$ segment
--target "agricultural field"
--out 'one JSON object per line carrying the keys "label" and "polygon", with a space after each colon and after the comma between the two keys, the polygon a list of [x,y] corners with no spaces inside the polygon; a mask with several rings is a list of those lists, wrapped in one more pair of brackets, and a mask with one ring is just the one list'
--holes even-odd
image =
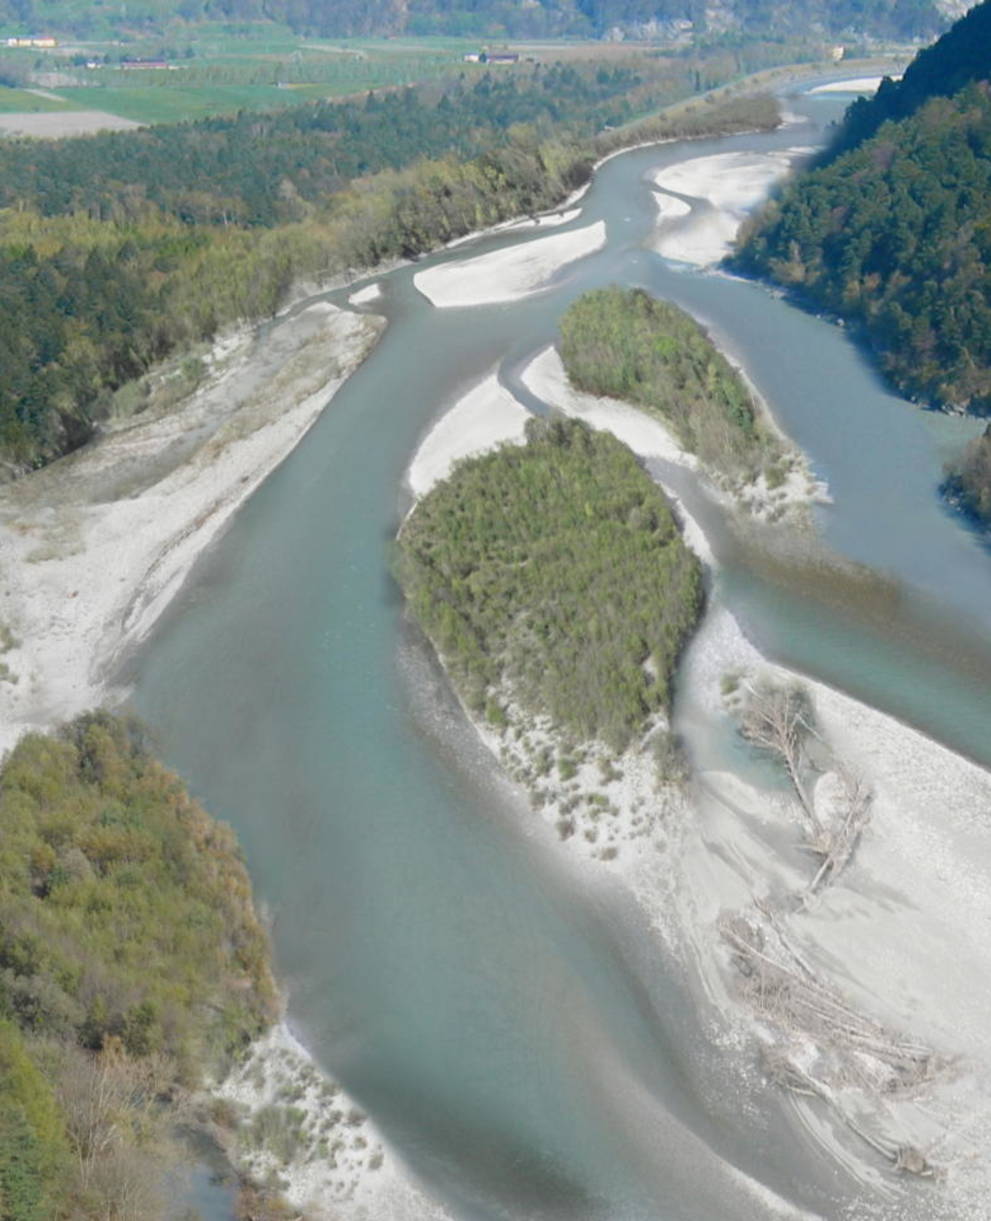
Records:
{"label": "agricultural field", "polygon": [[[464,60],[465,53],[479,50],[477,41],[439,38],[324,40],[303,38],[270,23],[235,26],[178,26],[167,34],[127,41],[70,43],[51,51],[0,51],[0,80],[12,84],[44,84],[57,96],[46,100],[22,89],[0,88],[0,112],[31,112],[49,109],[103,111],[142,123],[172,122],[247,109],[278,109],[310,99],[358,95],[373,89],[397,87],[483,69]],[[126,60],[162,60],[169,67],[146,69],[122,66]]]}
{"label": "agricultural field", "polygon": [[[0,50],[0,113],[31,113],[50,110],[103,112],[143,124],[166,123],[249,110],[275,110],[318,98],[355,96],[374,89],[390,88],[485,71],[485,66],[464,61],[467,54],[480,51],[486,44],[474,38],[423,37],[327,39],[301,36],[273,22],[201,23],[194,26],[176,21],[163,32],[112,40],[61,40],[56,50]],[[581,61],[588,58],[626,60],[632,54],[629,45],[564,39],[555,43],[491,43],[489,50],[513,49],[526,59],[544,62]],[[122,66],[125,61],[160,60],[169,66],[146,69]],[[47,99],[24,89],[35,84],[52,92]],[[660,49],[639,43],[635,52],[650,55]],[[509,74],[517,70],[508,64],[498,69]],[[0,29],[0,39],[18,31]]]}

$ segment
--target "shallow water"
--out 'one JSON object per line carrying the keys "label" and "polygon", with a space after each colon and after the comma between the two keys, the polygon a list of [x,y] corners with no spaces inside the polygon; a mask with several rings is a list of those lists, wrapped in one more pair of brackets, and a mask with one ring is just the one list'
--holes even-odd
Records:
{"label": "shallow water", "polygon": [[[768,1206],[742,1190],[738,1169],[826,1217],[838,1216],[854,1190],[790,1129],[774,1095],[747,1094],[731,1063],[704,1036],[684,980],[629,898],[606,878],[593,888],[536,835],[499,782],[403,615],[389,571],[391,540],[406,504],[400,478],[418,437],[463,388],[496,366],[511,387],[529,356],[555,337],[556,322],[574,295],[607,283],[641,284],[705,318],[743,362],[783,424],[829,482],[837,503],[819,514],[824,539],[837,553],[890,575],[894,610],[878,631],[876,600],[827,577],[812,589],[788,570],[767,572],[734,543],[711,508],[713,537],[725,566],[718,589],[766,652],[865,696],[982,758],[988,687],[968,680],[987,651],[991,566],[973,538],[940,508],[935,492],[944,451],[966,427],[919,412],[887,394],[844,333],[785,304],[762,287],[673,267],[641,246],[656,216],[644,174],[685,156],[812,143],[817,131],[792,126],[787,132],[639,151],[610,161],[596,177],[578,224],[607,220],[608,246],[565,273],[551,292],[508,306],[436,311],[414,291],[410,268],[385,279],[386,337],[298,449],[264,485],[209,554],[135,664],[135,705],[158,730],[166,756],[215,814],[233,823],[244,846],[259,897],[271,916],[279,969],[290,990],[290,1015],[302,1039],[368,1110],[398,1154],[456,1218],[592,1218],[613,1221],[742,1221],[769,1215]],[[928,628],[926,596],[938,594],[951,628]],[[953,648],[920,657],[919,641],[938,630]],[[804,103],[820,125],[841,108],[826,100]],[[470,253],[515,240],[505,236],[481,241]]]}

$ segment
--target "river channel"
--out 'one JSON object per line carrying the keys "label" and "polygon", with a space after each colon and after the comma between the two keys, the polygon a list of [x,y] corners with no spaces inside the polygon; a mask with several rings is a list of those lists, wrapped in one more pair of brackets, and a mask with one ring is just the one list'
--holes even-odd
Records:
{"label": "river channel", "polygon": [[[530,356],[554,339],[559,317],[578,294],[609,283],[640,285],[691,310],[740,362],[834,496],[816,515],[822,542],[811,565],[755,559],[693,485],[679,489],[705,524],[721,564],[713,595],[731,607],[762,651],[896,714],[988,764],[991,702],[991,561],[977,539],[942,507],[936,494],[943,460],[975,427],[913,408],[886,391],[845,332],[790,305],[764,287],[667,263],[643,245],[657,221],[646,173],[691,156],[816,144],[843,102],[802,97],[787,103],[807,121],[776,133],[643,149],[612,159],[597,172],[577,224],[606,221],[606,248],[568,269],[550,290],[512,305],[436,310],[414,289],[411,267],[385,276],[379,309],[390,321],[381,343],[290,458],[267,480],[208,554],[133,665],[134,704],[157,731],[165,754],[212,813],[230,822],[242,840],[259,899],[271,917],[278,968],[290,995],[290,1019],[301,1040],[358,1100],[420,1182],[458,1221],[743,1221],[775,1215],[766,1192],[825,1218],[845,1216],[860,1190],[790,1125],[780,1100],[767,1090],[746,1091],[730,1052],[707,1040],[684,977],[631,899],[605,876],[597,888],[527,828],[527,816],[500,781],[408,622],[389,571],[392,538],[408,504],[401,477],[420,436],[461,391],[495,367],[511,389]],[[506,235],[480,239],[471,254],[527,238]]]}

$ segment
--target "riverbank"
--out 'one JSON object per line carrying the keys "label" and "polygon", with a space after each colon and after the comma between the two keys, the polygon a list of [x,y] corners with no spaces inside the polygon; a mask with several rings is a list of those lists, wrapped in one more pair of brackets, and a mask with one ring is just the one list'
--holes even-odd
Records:
{"label": "riverbank", "polygon": [[406,473],[406,481],[415,498],[423,495],[437,482],[447,477],[457,461],[485,452],[503,442],[522,442],[529,413],[498,381],[497,373],[493,372],[466,392],[451,408],[443,413],[417,449]]}
{"label": "riverbank", "polygon": [[382,321],[317,304],[264,334],[243,328],[220,339],[203,360],[201,384],[180,403],[170,402],[169,385],[185,375],[178,362],[152,375],[149,405],[138,415],[110,421],[95,443],[0,490],[0,565],[5,585],[2,617],[5,630],[4,677],[0,685],[0,749],[9,749],[23,732],[61,722],[106,699],[106,684],[125,653],[143,640],[186,578],[199,555],[216,538],[240,506],[301,439],[348,376],[360,364],[381,331]]}
{"label": "riverbank", "polygon": [[229,1159],[255,1182],[276,1188],[284,1200],[311,1221],[338,1221],[342,1218],[423,1218],[432,1221],[448,1221],[446,1211],[423,1195],[387,1151],[372,1121],[331,1078],[322,1073],[283,1019],[253,1045],[248,1056],[223,1080],[212,1084],[205,1102],[214,1119],[209,1130]]}

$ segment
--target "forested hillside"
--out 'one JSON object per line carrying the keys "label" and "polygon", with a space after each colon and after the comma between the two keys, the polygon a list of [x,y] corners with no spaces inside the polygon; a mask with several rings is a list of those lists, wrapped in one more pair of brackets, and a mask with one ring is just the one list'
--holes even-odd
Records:
{"label": "forested hillside", "polygon": [[[817,167],[798,176],[744,232],[735,263],[743,271],[767,275],[794,288],[802,299],[860,324],[883,369],[902,392],[937,405],[966,408],[981,415],[991,412],[991,89],[991,2],[987,0],[906,71],[904,86],[888,86],[875,105],[856,105],[838,139],[837,151]],[[904,110],[908,117],[886,119]]]}
{"label": "forested hillside", "polygon": [[116,6],[110,9],[73,0],[0,0],[0,22],[73,30],[77,35],[123,23],[130,27],[164,26],[170,21],[222,20],[247,21],[266,19],[284,23],[301,32],[334,36],[416,34],[450,34],[516,38],[562,36],[599,37],[620,32],[633,37],[675,33],[678,23],[691,22],[696,34],[731,29],[752,33],[837,34],[847,32],[905,39],[932,35],[946,23],[935,0],[799,0],[733,0],[718,6],[699,0],[385,0],[199,0],[129,0],[124,19]]}
{"label": "forested hillside", "polygon": [[985,2],[976,5],[931,46],[919,52],[899,81],[884,79],[874,97],[858,99],[850,106],[840,131],[818,163],[823,164],[856,147],[875,134],[884,122],[910,117],[933,97],[952,97],[974,81],[986,81],[991,73],[991,7]]}
{"label": "forested hillside", "polygon": [[170,1141],[183,1096],[272,1022],[276,1011],[267,944],[254,913],[249,882],[231,831],[213,821],[191,800],[177,779],[150,756],[141,728],[133,723],[96,712],[80,718],[53,736],[29,735],[12,751],[0,770],[0,1204],[3,1221],[150,1220],[172,1215],[163,1177],[170,1162]]}
{"label": "forested hillside", "polygon": [[397,257],[410,257],[482,226],[551,206],[586,179],[597,155],[642,139],[774,125],[777,111],[767,99],[697,106],[671,123],[663,119],[628,128],[615,125],[735,73],[738,56],[713,55],[666,61],[556,67],[411,89],[350,103],[316,103],[275,113],[239,115],[76,140],[0,142],[0,389],[0,458],[16,471],[40,465],[82,443],[112,409],[116,389],[180,346],[210,338],[224,324],[271,315],[295,279],[351,273]]}

